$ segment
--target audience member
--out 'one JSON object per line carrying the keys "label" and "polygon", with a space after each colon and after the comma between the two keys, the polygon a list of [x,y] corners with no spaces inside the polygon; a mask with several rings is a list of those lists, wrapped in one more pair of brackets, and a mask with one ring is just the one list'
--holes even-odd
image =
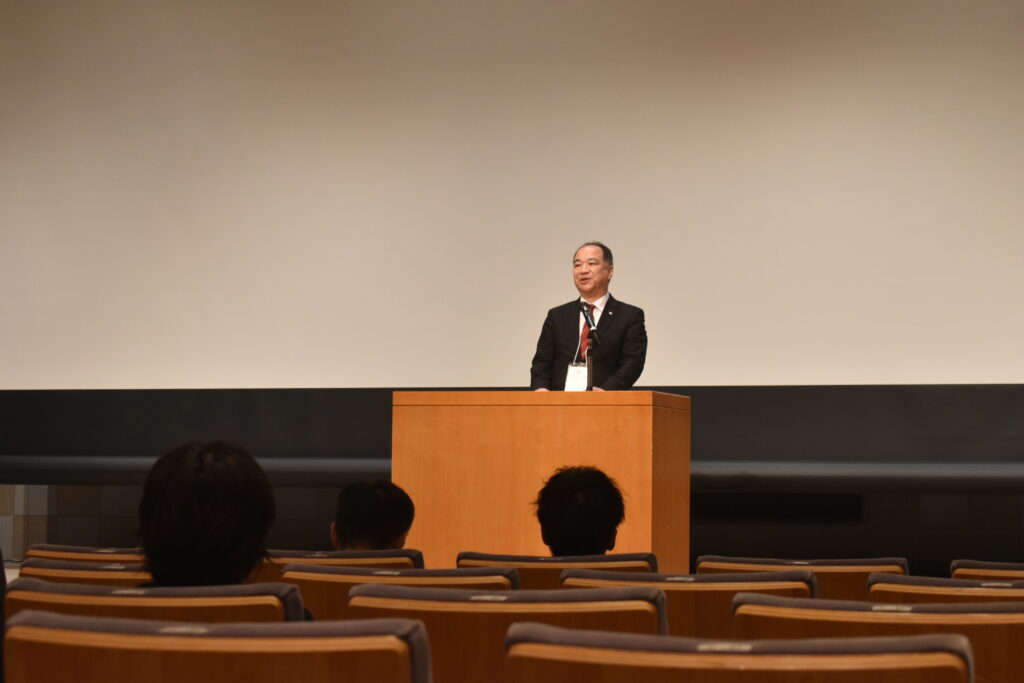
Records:
{"label": "audience member", "polygon": [[414,517],[414,504],[406,492],[398,486],[388,481],[380,480],[371,482],[356,482],[347,486],[339,493],[337,501],[336,519],[331,526],[332,543],[337,550],[374,550],[403,548]]}
{"label": "audience member", "polygon": [[596,467],[561,467],[544,485],[535,501],[537,518],[540,522],[543,542],[548,546],[553,556],[598,555],[614,549],[618,525],[624,520],[624,506],[622,494],[614,481]]}
{"label": "audience member", "polygon": [[142,546],[147,570],[152,574],[154,586],[173,586],[233,584],[245,582],[265,554],[265,540],[275,517],[275,501],[268,479],[259,464],[238,444],[226,441],[186,443],[159,458],[148,473],[139,508]]}

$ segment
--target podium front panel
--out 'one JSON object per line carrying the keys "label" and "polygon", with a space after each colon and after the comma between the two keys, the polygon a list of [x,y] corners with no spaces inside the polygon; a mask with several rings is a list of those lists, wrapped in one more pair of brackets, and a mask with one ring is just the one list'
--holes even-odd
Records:
{"label": "podium front panel", "polygon": [[602,469],[617,482],[624,495],[627,516],[619,529],[615,552],[656,552],[663,571],[686,571],[689,549],[689,398],[674,395],[633,392],[398,392],[394,393],[392,479],[410,494],[417,510],[406,546],[422,549],[427,567],[453,567],[458,551],[547,555],[549,551],[542,541],[533,503],[543,483],[559,466],[590,465]]}

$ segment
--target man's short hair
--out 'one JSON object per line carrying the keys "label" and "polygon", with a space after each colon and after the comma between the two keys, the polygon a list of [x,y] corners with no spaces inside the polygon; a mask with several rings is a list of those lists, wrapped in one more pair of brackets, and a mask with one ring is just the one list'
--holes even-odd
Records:
{"label": "man's short hair", "polygon": [[234,584],[244,582],[265,555],[265,539],[275,518],[276,508],[272,489],[262,468],[242,446],[228,441],[197,442],[184,444],[159,458],[148,473],[139,507],[140,532],[146,567],[157,585],[172,586]]}
{"label": "man's short hair", "polygon": [[574,252],[574,256],[582,248],[588,246],[596,246],[602,249],[603,255],[603,259],[608,266],[614,266],[612,252],[608,246],[599,241],[588,241],[579,246]]}
{"label": "man's short hair", "polygon": [[338,544],[341,549],[357,547],[372,549],[386,549],[396,547],[396,543],[408,532],[414,517],[414,504],[406,492],[398,486],[386,480],[362,481],[349,484],[338,494],[335,528]]}
{"label": "man's short hair", "polygon": [[543,540],[554,556],[602,554],[613,547],[617,528],[624,518],[623,497],[616,483],[603,472],[595,467],[565,467],[557,470],[541,489],[535,502],[537,516],[541,526]]}

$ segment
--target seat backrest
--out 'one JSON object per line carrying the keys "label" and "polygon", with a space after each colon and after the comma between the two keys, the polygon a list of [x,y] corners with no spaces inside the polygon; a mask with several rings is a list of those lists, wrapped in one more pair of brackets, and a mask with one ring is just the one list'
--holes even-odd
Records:
{"label": "seat backrest", "polygon": [[4,601],[6,618],[11,618],[22,610],[37,609],[72,615],[157,619],[171,621],[246,622],[300,621],[304,619],[303,603],[298,588],[285,583],[186,587],[127,587],[61,583],[55,583],[38,579],[20,577],[10,584]]}
{"label": "seat backrest", "polygon": [[153,581],[151,575],[145,571],[141,563],[108,563],[63,561],[40,558],[30,558],[23,561],[19,571],[19,577],[37,578],[52,582],[79,583],[132,587]]}
{"label": "seat backrest", "polygon": [[994,562],[981,561],[966,559],[956,559],[951,562],[951,577],[961,579],[1008,581],[1024,580],[1024,563]]}
{"label": "seat backrest", "polygon": [[457,569],[383,569],[352,567],[339,567],[303,564],[285,566],[282,580],[294,585],[300,590],[306,607],[316,620],[349,618],[347,602],[350,590],[355,586],[367,583],[414,586],[453,587],[486,591],[519,589],[519,578],[515,569],[505,567]]}
{"label": "seat backrest", "polygon": [[683,575],[631,572],[614,572],[572,569],[562,571],[562,584],[566,587],[604,587],[645,585],[659,588],[665,592],[667,604],[668,631],[669,635],[705,638],[728,638],[733,636],[732,600],[738,592],[760,592],[793,597],[816,597],[817,586],[814,574],[807,570],[794,570],[783,572],[760,572],[728,574]]}
{"label": "seat backrest", "polygon": [[657,559],[653,553],[627,553],[580,556],[553,556],[508,555],[473,552],[459,552],[456,562],[457,567],[515,567],[519,572],[522,588],[527,590],[540,589],[555,589],[561,587],[561,572],[566,569],[599,569],[620,572],[624,571],[657,572]]}
{"label": "seat backrest", "polygon": [[604,683],[669,683],[675,681],[698,680],[702,683],[863,683],[968,683],[971,679],[971,650],[966,638],[954,635],[877,638],[748,641],[701,639],[577,631],[530,623],[517,623],[509,629],[507,641],[508,668],[513,682],[522,683],[564,683],[568,681],[600,681]]}
{"label": "seat backrest", "polygon": [[835,559],[799,559],[751,558],[705,555],[697,557],[697,573],[728,573],[756,571],[783,571],[793,569],[805,569],[815,572],[818,582],[818,596],[823,599],[862,600],[867,599],[866,579],[872,572],[909,573],[907,559],[892,557]]}
{"label": "seat backrest", "polygon": [[317,564],[327,566],[351,566],[381,568],[423,568],[423,557],[421,551],[414,549],[393,549],[389,550],[321,551],[270,550],[260,564],[252,580],[254,582],[273,582],[280,581],[285,566],[289,564]]}
{"label": "seat backrest", "polygon": [[121,548],[44,544],[35,544],[26,549],[25,558],[39,558],[53,560],[81,562],[96,562],[106,564],[118,563],[127,564],[144,563],[144,556],[140,547],[131,547]]}
{"label": "seat backrest", "polygon": [[975,678],[978,683],[992,683],[1015,680],[1024,668],[1024,648],[1019,646],[1024,640],[1024,602],[893,604],[847,601],[813,600],[741,593],[734,600],[734,620],[739,638],[819,638],[876,636],[883,637],[943,633],[958,633],[970,639],[974,654]]}
{"label": "seat backrest", "polygon": [[352,588],[349,599],[349,613],[356,618],[383,617],[413,618],[423,621],[429,634],[435,681],[504,681],[504,638],[509,626],[516,621],[534,621],[572,628],[610,630],[635,633],[664,634],[666,630],[664,594],[658,589],[649,587],[499,591],[477,591],[448,588],[432,588],[366,584]]}
{"label": "seat backrest", "polygon": [[213,624],[71,616],[27,609],[8,622],[6,683],[25,683],[43,681],[74,681],[78,683],[108,683],[124,676],[144,681],[146,672],[159,672],[160,680],[196,683],[222,683],[226,681],[265,683],[290,680],[312,683],[371,681],[387,683],[429,683],[429,653],[423,624],[397,619],[366,622],[303,622],[268,624]]}
{"label": "seat backrest", "polygon": [[968,602],[1000,602],[1016,600],[1024,600],[1024,580],[1016,581],[973,580],[949,578],[898,575],[882,573],[873,573],[868,578],[867,583],[871,600],[876,602],[899,603]]}

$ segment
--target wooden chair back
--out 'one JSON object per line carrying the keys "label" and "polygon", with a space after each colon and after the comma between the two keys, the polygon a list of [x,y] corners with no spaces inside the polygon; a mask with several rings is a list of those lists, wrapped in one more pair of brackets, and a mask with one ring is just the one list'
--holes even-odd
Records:
{"label": "wooden chair back", "polygon": [[666,630],[664,594],[658,589],[647,587],[486,592],[466,590],[364,584],[351,589],[348,612],[355,618],[399,617],[421,620],[426,626],[430,639],[434,678],[438,683],[469,683],[475,681],[504,681],[504,639],[509,626],[514,622],[533,621],[572,628],[610,630],[635,633],[664,634]]}
{"label": "wooden chair back", "polygon": [[396,549],[390,550],[344,551],[315,551],[269,550],[267,555],[261,562],[252,578],[252,582],[280,582],[285,565],[290,564],[314,564],[326,566],[343,566],[402,569],[423,568],[423,557],[421,551],[413,549]]}
{"label": "wooden chair back", "polygon": [[1001,602],[1019,600],[1024,600],[1024,580],[1014,581],[972,580],[948,578],[909,576],[878,573],[869,576],[868,581],[869,594],[872,601],[890,603],[985,602]]}
{"label": "wooden chair back", "polygon": [[30,558],[23,561],[19,571],[19,577],[36,578],[53,582],[132,587],[153,581],[151,575],[143,569],[143,564],[108,563],[63,561],[40,558]]}
{"label": "wooden chair back", "polygon": [[5,617],[9,619],[24,610],[33,609],[72,615],[211,622],[265,622],[302,621],[305,615],[298,587],[287,584],[253,584],[199,587],[178,587],[142,588],[47,582],[39,579],[20,577],[10,584],[4,601]]}
{"label": "wooden chair back", "polygon": [[144,562],[144,556],[140,547],[119,548],[46,544],[35,544],[26,549],[25,558],[37,558],[62,561],[83,562],[93,562],[105,564],[139,564]]}
{"label": "wooden chair back", "polygon": [[782,571],[794,569],[806,569],[816,573],[818,584],[818,596],[823,599],[850,600],[867,600],[867,578],[872,572],[909,573],[906,559],[892,557],[836,559],[806,559],[749,558],[706,555],[697,558],[697,574],[763,571]]}
{"label": "wooden chair back", "polygon": [[959,559],[951,561],[951,577],[959,579],[1005,581],[1015,581],[1024,580],[1024,563],[995,562],[981,561],[966,559]]}
{"label": "wooden chair back", "polygon": [[296,564],[286,566],[282,580],[297,587],[301,592],[304,604],[316,620],[341,619],[349,618],[348,603],[349,592],[355,586],[370,583],[390,585],[448,587],[488,591],[516,589],[520,587],[517,571],[506,567],[461,569],[379,569]]}
{"label": "wooden chair back", "polygon": [[706,683],[924,683],[968,683],[971,679],[970,646],[962,636],[923,636],[880,639],[874,638],[774,641],[729,641],[574,631],[537,624],[514,624],[508,632],[508,664],[511,680],[517,683],[564,683],[568,681],[600,681],[604,683],[672,683],[685,680]]}
{"label": "wooden chair back", "polygon": [[554,589],[561,588],[561,572],[566,569],[597,569],[621,572],[626,571],[649,572],[657,572],[657,559],[653,553],[625,553],[601,555],[552,557],[548,556],[508,555],[473,552],[462,552],[457,555],[456,564],[459,568],[482,567],[511,567],[518,570],[522,588],[526,590]]}
{"label": "wooden chair back", "polygon": [[970,639],[974,655],[975,679],[978,683],[998,683],[1015,680],[1024,666],[1024,648],[1019,646],[1024,640],[1024,602],[896,604],[796,599],[743,593],[736,596],[734,604],[734,620],[738,636],[744,638],[825,638],[869,636],[880,637],[944,633],[958,633]]}
{"label": "wooden chair back", "polygon": [[565,570],[562,575],[563,587],[614,587],[643,585],[655,587],[665,591],[669,635],[703,638],[730,638],[733,634],[732,598],[739,592],[757,592],[793,597],[816,597],[817,587],[815,575],[807,570],[795,570],[783,572],[760,572],[733,574],[680,575],[632,572],[610,572],[591,570]]}
{"label": "wooden chair back", "polygon": [[37,683],[41,681],[74,681],[78,683],[107,683],[125,676],[138,680],[153,679],[194,683],[222,683],[229,680],[250,683],[277,683],[284,680],[314,683],[372,681],[384,683],[429,683],[429,653],[423,625],[403,620],[364,622],[304,622],[272,624],[210,624],[71,616],[27,610],[9,621],[6,644],[7,683]]}

